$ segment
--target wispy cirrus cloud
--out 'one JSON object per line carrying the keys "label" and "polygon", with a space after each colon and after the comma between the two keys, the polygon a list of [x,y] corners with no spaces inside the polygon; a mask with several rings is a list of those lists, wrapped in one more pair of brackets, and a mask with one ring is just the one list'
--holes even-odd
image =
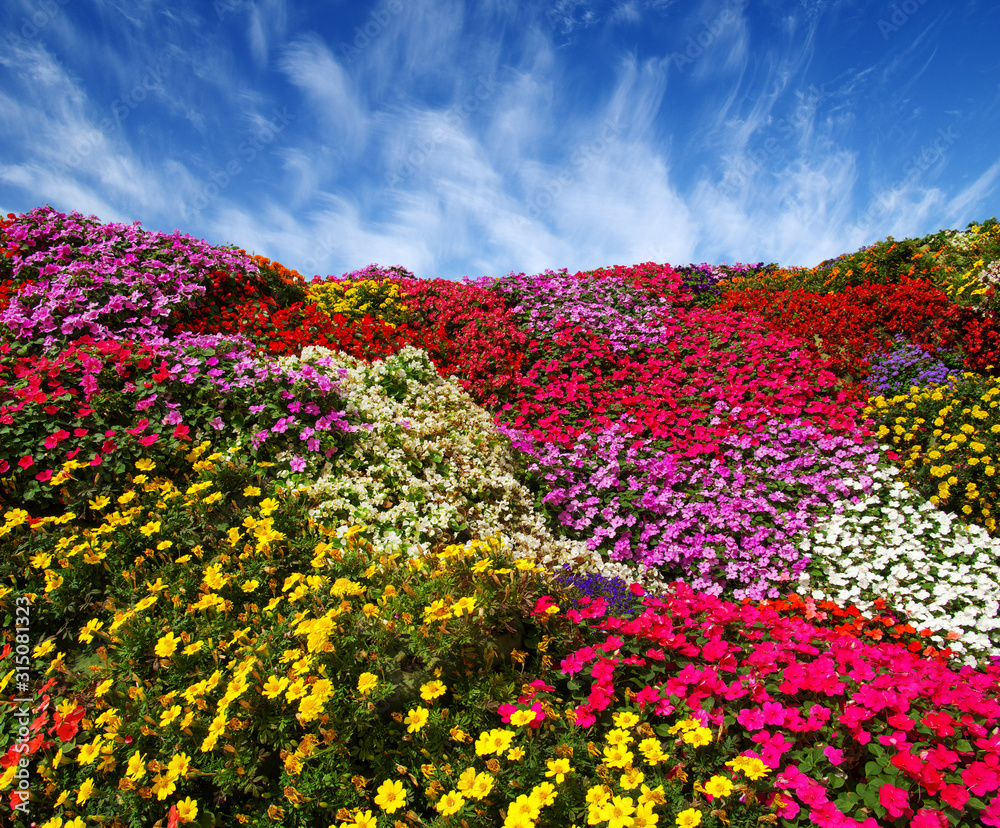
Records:
{"label": "wispy cirrus cloud", "polygon": [[0,196],[11,210],[44,203],[238,244],[316,273],[342,272],[376,261],[402,264],[425,276],[497,275],[510,269],[578,268],[646,260],[764,259],[808,265],[892,233],[900,237],[971,219],[997,201],[1000,167],[988,148],[1000,117],[1000,92],[985,30],[1000,12],[923,8],[884,40],[877,10],[858,2],[705,0],[689,5],[661,0],[489,0],[378,0],[361,4],[239,0],[207,4],[79,0],[61,5],[30,38],[18,33],[21,19],[38,7],[28,0],[10,0],[0,11],[6,49],[0,49]]}

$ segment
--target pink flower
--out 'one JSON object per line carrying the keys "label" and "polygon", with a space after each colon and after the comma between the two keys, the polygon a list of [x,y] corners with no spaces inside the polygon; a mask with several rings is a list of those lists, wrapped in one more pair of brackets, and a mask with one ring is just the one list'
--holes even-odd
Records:
{"label": "pink flower", "polygon": [[33,456],[29,454],[24,456],[19,459],[18,464],[22,469],[26,469],[33,465],[34,461]]}
{"label": "pink flower", "polygon": [[908,809],[908,792],[905,790],[887,783],[882,785],[879,791],[879,799],[880,803],[887,811],[890,817],[894,819],[903,815]]}
{"label": "pink flower", "polygon": [[987,807],[981,810],[979,816],[984,825],[991,826],[994,828],[1000,827],[1000,796],[995,796],[990,802]]}
{"label": "pink flower", "polygon": [[41,482],[46,482],[52,478],[53,474],[52,470],[46,470],[35,475],[35,479]]}
{"label": "pink flower", "polygon": [[581,671],[588,661],[594,656],[594,652],[593,648],[588,646],[580,649],[575,652],[570,654],[563,659],[560,664],[560,670],[567,675],[572,675]]}
{"label": "pink flower", "polygon": [[824,754],[826,757],[833,765],[838,766],[843,763],[843,751],[829,746],[824,749]]}
{"label": "pink flower", "polygon": [[982,762],[975,761],[963,770],[961,775],[963,781],[973,795],[980,797],[989,792],[997,790],[1000,785],[1000,778],[995,770]]}
{"label": "pink flower", "polygon": [[948,828],[950,823],[945,814],[940,811],[927,808],[921,808],[913,818],[910,824],[912,828]]}
{"label": "pink flower", "polygon": [[950,715],[944,712],[926,714],[920,722],[933,730],[937,736],[945,737],[954,735],[955,731],[953,726],[954,722]]}
{"label": "pink flower", "polygon": [[654,704],[660,700],[659,691],[654,687],[647,685],[636,694],[636,701],[639,705],[641,710],[649,704]]}
{"label": "pink flower", "polygon": [[942,790],[940,797],[945,803],[956,809],[962,809],[970,798],[970,794],[966,788],[960,785],[954,784],[948,784]]}
{"label": "pink flower", "polygon": [[888,717],[887,721],[890,726],[904,731],[908,731],[915,727],[915,723],[908,715],[901,713],[895,713]]}
{"label": "pink flower", "polygon": [[745,708],[737,714],[737,721],[749,731],[754,731],[762,729],[765,724],[765,718],[763,712],[757,708]]}
{"label": "pink flower", "polygon": [[596,718],[585,704],[577,707],[575,711],[575,724],[580,727],[586,729],[596,723]]}

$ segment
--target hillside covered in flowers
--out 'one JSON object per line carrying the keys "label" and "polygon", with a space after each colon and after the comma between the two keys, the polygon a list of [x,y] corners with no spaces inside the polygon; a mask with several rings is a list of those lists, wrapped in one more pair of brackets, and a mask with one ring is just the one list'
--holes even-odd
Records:
{"label": "hillside covered in flowers", "polygon": [[918,239],[887,240],[808,270],[771,265],[645,264],[455,281],[418,278],[398,265],[312,279],[247,251],[42,208],[0,221],[0,607],[6,618],[0,663],[0,794],[13,824],[44,826],[505,826],[955,826],[1000,825],[1000,495],[1000,225],[994,219]]}

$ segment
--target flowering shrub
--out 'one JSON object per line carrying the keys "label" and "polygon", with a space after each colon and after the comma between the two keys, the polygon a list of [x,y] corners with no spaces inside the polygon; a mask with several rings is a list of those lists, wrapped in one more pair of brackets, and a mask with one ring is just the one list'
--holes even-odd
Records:
{"label": "flowering shrub", "polygon": [[811,560],[809,571],[802,578],[803,589],[810,589],[814,598],[827,598],[842,606],[855,605],[862,613],[885,606],[887,594],[891,596],[891,608],[912,625],[927,632],[927,640],[967,656],[966,662],[974,665],[980,657],[1000,656],[1000,565],[996,559],[997,545],[980,527],[968,527],[921,498],[916,492],[894,478],[896,469],[879,470],[865,498],[855,503],[838,503],[834,515],[816,525],[799,547]]}
{"label": "flowering shrub", "polygon": [[960,333],[949,322],[951,303],[945,293],[933,285],[920,280],[905,279],[896,284],[866,284],[834,293],[819,294],[796,288],[780,292],[764,290],[743,290],[727,293],[716,307],[721,310],[752,312],[763,315],[775,329],[787,331],[815,344],[816,350],[836,360],[843,370],[854,376],[863,376],[867,365],[867,356],[895,334],[904,334],[913,343],[936,349],[953,349],[960,341]]}
{"label": "flowering shrub", "polygon": [[515,477],[515,461],[509,444],[498,432],[490,414],[473,403],[455,380],[441,378],[426,353],[408,346],[390,358],[371,364],[320,348],[307,348],[300,359],[283,358],[279,365],[291,372],[311,372],[336,379],[348,411],[365,422],[348,448],[330,457],[318,474],[288,476],[309,506],[310,519],[332,526],[365,525],[376,549],[404,544],[415,553],[429,551],[452,536],[497,537],[550,565],[573,559],[578,567],[591,557],[590,570],[602,565],[599,555],[589,555],[584,545],[555,539],[533,509],[531,495]]}
{"label": "flowering shrub", "polygon": [[947,364],[941,359],[914,345],[901,333],[889,341],[885,354],[873,353],[869,358],[869,372],[865,380],[865,384],[871,395],[887,397],[908,393],[912,387],[923,388],[947,383],[950,375],[962,367],[954,365],[952,354],[943,354],[951,364]]}
{"label": "flowering shrub", "polygon": [[77,212],[66,216],[48,208],[39,208],[17,217],[5,231],[6,237],[18,245],[13,268],[14,283],[23,285],[0,315],[0,324],[15,338],[34,341],[47,349],[87,334],[99,340],[120,332],[135,337],[155,337],[167,329],[171,313],[188,305],[195,298],[209,295],[209,285],[220,284],[220,271],[236,282],[248,279],[256,267],[238,251],[215,247],[178,233],[171,235],[145,232],[136,225],[100,224],[95,217],[85,218]]}
{"label": "flowering shrub", "polygon": [[[212,433],[246,433],[247,450],[264,459],[283,451],[314,467],[344,445],[350,430],[334,378],[322,377],[310,369],[284,371],[277,363],[261,360],[245,340],[183,334],[173,340],[151,339],[137,346],[113,340],[98,342],[82,340],[49,357],[28,356],[15,360],[0,373],[0,425],[5,426],[6,438],[0,445],[0,497],[52,503],[67,499],[63,487],[95,492],[108,485],[146,447],[164,460],[179,448]],[[0,352],[15,354],[9,346],[1,345]]]}
{"label": "flowering shrub", "polygon": [[878,420],[878,439],[891,439],[893,448],[900,452],[907,478],[934,504],[967,520],[980,524],[992,533],[996,530],[995,508],[999,494],[996,473],[1000,460],[1000,426],[994,413],[1000,404],[1000,380],[967,372],[950,377],[950,385],[920,389],[888,398],[874,397],[866,411]]}

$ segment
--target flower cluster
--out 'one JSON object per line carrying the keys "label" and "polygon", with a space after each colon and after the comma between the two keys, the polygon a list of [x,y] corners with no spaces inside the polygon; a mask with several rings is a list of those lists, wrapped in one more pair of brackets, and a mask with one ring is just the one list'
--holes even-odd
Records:
{"label": "flower cluster", "polygon": [[934,504],[968,521],[978,523],[992,533],[997,529],[995,510],[999,494],[997,469],[1000,464],[1000,427],[996,413],[1000,403],[1000,380],[967,372],[951,377],[948,385],[919,388],[888,398],[880,396],[872,398],[866,412],[876,419],[878,439],[891,440],[892,449],[899,452],[906,477]]}
{"label": "flower cluster", "polygon": [[0,314],[0,326],[17,339],[35,340],[47,349],[85,335],[103,339],[121,333],[137,337],[156,336],[167,329],[172,312],[207,294],[214,273],[226,273],[235,278],[249,278],[257,267],[236,250],[214,247],[186,235],[150,233],[133,224],[102,224],[94,217],[86,218],[78,213],[64,215],[46,206],[18,216],[4,232],[17,246],[13,270],[14,283],[23,285]]}

